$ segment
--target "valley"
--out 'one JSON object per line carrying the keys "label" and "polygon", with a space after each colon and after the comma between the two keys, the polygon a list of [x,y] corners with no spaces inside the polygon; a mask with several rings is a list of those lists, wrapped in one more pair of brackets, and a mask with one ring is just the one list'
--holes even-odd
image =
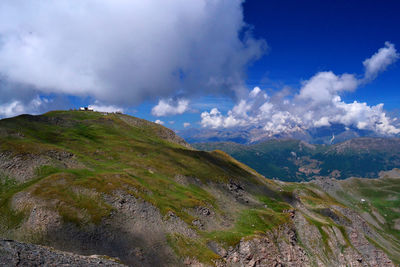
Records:
{"label": "valley", "polygon": [[196,148],[203,150],[210,151],[218,149],[224,151],[233,157],[253,168],[264,176],[281,180],[299,182],[324,177],[342,179],[353,177],[378,178],[381,171],[386,171],[400,167],[400,138],[392,138],[365,137],[352,139],[333,145],[327,145],[309,144],[303,141],[291,139],[274,139],[255,144],[245,145],[228,142],[204,143],[197,143],[191,144]]}

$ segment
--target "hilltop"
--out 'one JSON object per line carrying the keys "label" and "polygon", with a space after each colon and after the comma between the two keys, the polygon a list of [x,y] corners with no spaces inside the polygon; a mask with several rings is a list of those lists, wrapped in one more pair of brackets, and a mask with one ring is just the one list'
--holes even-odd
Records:
{"label": "hilltop", "polygon": [[[13,255],[20,255],[21,250],[43,251],[42,245],[56,249],[56,253],[42,252],[52,257],[69,251],[74,259],[89,260],[78,255],[106,255],[129,266],[238,266],[272,266],[276,265],[299,266],[365,265],[394,266],[400,262],[399,207],[399,181],[396,170],[377,180],[318,180],[313,183],[290,183],[270,180],[220,150],[208,152],[194,149],[172,131],[160,125],[126,115],[75,111],[56,111],[37,116],[25,115],[0,121],[0,238],[18,240],[10,249]],[[5,241],[1,241],[0,252],[11,245]]]}

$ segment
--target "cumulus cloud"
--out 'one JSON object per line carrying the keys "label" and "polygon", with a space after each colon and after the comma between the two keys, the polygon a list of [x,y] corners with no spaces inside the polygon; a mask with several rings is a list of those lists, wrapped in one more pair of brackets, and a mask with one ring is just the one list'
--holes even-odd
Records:
{"label": "cumulus cloud", "polygon": [[201,123],[203,127],[209,127],[213,128],[226,127],[225,119],[226,119],[217,108],[214,108],[209,112],[206,111],[201,113]]}
{"label": "cumulus cloud", "polygon": [[155,123],[162,125],[165,123],[165,122],[158,119],[154,121],[156,122]]}
{"label": "cumulus cloud", "polygon": [[298,97],[305,100],[311,100],[313,104],[318,104],[318,105],[329,102],[332,98],[334,96],[341,92],[346,91],[352,91],[356,89],[359,82],[355,76],[351,74],[345,74],[338,76],[333,73],[334,72],[320,72],[313,76],[310,80],[303,82],[303,86],[300,91]]}
{"label": "cumulus cloud", "polygon": [[255,126],[261,127],[271,136],[282,133],[301,131],[313,127],[329,126],[336,123],[342,124],[347,127],[351,126],[363,130],[370,130],[382,135],[400,134],[400,127],[396,123],[396,119],[388,116],[383,108],[383,103],[373,106],[355,101],[351,103],[343,102],[340,96],[343,92],[355,90],[366,81],[395,61],[397,53],[393,45],[387,42],[378,52],[364,62],[366,69],[364,77],[359,79],[353,74],[347,74],[337,75],[332,72],[319,72],[309,79],[303,82],[301,87],[297,94],[288,96],[285,92],[279,92],[273,97],[268,96],[264,91],[257,87],[250,91],[246,97],[238,101],[236,105],[224,115],[216,108],[201,113],[201,123],[203,127],[218,128],[241,127]]}
{"label": "cumulus cloud", "polygon": [[242,4],[243,0],[198,0],[194,1],[180,0],[171,1],[157,0],[137,1],[115,0],[44,0],[40,1],[26,0],[1,0],[0,5],[0,75],[10,83],[21,84],[40,93],[88,96],[110,105],[132,105],[148,99],[175,97],[178,90],[180,95],[185,96],[202,92],[237,92],[243,89],[243,80],[245,69],[248,63],[262,55],[266,46],[265,41],[254,39],[249,32],[241,34],[248,29],[243,20]]}
{"label": "cumulus cloud", "polygon": [[166,116],[173,115],[182,114],[188,110],[189,108],[189,101],[186,99],[176,99],[178,100],[168,99],[166,100],[164,99],[160,100],[159,100],[158,104],[152,108],[152,112],[151,110],[152,115],[160,117],[161,116]]}
{"label": "cumulus cloud", "polygon": [[187,122],[184,122],[183,124],[184,128],[188,128],[187,127],[191,126],[191,123]]}

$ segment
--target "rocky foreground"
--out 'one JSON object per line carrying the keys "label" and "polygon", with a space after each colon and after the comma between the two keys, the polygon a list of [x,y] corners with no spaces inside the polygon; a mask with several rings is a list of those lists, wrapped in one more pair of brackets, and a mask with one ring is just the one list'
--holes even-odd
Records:
{"label": "rocky foreground", "polygon": [[55,266],[85,266],[89,267],[102,266],[111,266],[109,267],[126,266],[109,257],[96,255],[90,256],[82,256],[70,253],[60,251],[47,247],[7,240],[2,239],[0,242],[0,266],[46,266],[50,267]]}

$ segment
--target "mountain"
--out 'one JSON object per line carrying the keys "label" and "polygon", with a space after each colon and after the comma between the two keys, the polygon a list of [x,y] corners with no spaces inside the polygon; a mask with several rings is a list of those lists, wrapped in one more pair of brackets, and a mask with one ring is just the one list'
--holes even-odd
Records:
{"label": "mountain", "polygon": [[277,134],[272,134],[266,131],[261,127],[245,127],[230,129],[209,129],[205,128],[199,129],[195,128],[178,131],[181,136],[190,143],[224,142],[233,142],[241,144],[254,144],[269,140],[280,139],[295,139],[314,144],[334,144],[355,138],[362,137],[380,137],[377,133],[367,130],[361,130],[355,127],[347,127],[342,124],[331,124],[333,125],[304,129],[299,127],[295,130],[288,132],[284,132]]}
{"label": "mountain", "polygon": [[378,179],[356,179],[341,181],[333,179],[318,179],[310,183],[293,183],[270,180],[220,150],[209,152],[196,150],[170,130],[157,124],[122,114],[112,114],[83,111],[56,111],[37,116],[25,115],[0,121],[0,262],[9,265],[46,265],[69,264],[80,266],[95,264],[107,266],[122,264],[133,266],[377,266],[395,266],[400,263],[399,205],[400,179],[398,169],[387,173]]}
{"label": "mountain", "polygon": [[400,168],[400,138],[365,138],[357,138],[333,145],[327,145],[309,144],[303,141],[297,140],[278,139],[265,141],[257,144],[247,145],[226,142],[206,143],[202,143],[192,144],[195,148],[208,151],[216,150],[216,149],[224,151],[238,160],[246,164],[265,176],[271,178],[275,178],[286,181],[305,181],[319,177],[333,177],[339,179],[343,179],[351,177],[363,177],[374,178],[378,177],[380,171],[386,171],[395,168]]}

